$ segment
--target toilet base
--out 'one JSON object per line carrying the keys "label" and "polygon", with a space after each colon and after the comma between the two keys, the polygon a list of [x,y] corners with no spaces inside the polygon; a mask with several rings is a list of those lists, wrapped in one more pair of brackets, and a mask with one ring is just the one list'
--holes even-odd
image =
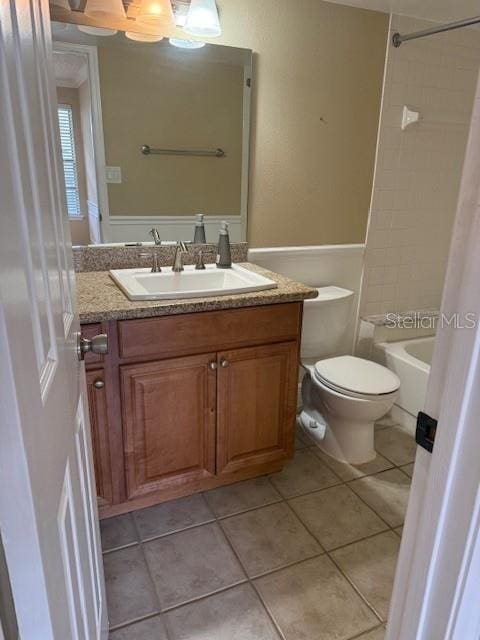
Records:
{"label": "toilet base", "polygon": [[337,461],[354,465],[358,465],[365,464],[372,461],[376,458],[376,452],[374,446],[374,434],[375,430],[373,422],[353,423],[352,422],[345,424],[343,420],[337,420],[333,417],[330,417],[327,426],[324,439],[316,443],[319,448],[325,453]]}
{"label": "toilet base", "polygon": [[336,424],[330,425],[323,416],[317,411],[311,409],[301,412],[297,419],[297,423],[302,430],[317,447],[325,454],[339,462],[356,465],[365,464],[372,461],[376,458],[376,452],[374,446],[374,423],[355,423],[343,424],[343,421],[332,421]]}

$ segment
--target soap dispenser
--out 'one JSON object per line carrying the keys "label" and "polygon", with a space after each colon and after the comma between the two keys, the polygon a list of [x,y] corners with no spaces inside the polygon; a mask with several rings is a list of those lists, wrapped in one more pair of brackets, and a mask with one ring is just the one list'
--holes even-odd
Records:
{"label": "soap dispenser", "polygon": [[194,244],[206,244],[206,239],[205,228],[203,219],[205,215],[200,213],[195,216],[196,219],[194,233],[194,241],[193,239]]}
{"label": "soap dispenser", "polygon": [[218,245],[216,264],[217,268],[231,268],[232,264],[230,243],[228,229],[228,223],[222,220],[221,224]]}

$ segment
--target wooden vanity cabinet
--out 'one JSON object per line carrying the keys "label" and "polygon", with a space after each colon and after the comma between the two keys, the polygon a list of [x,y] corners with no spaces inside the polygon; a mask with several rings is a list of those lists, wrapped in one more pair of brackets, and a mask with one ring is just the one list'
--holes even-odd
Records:
{"label": "wooden vanity cabinet", "polygon": [[[280,470],[285,459],[293,455],[295,415],[296,410],[302,302],[102,323],[102,331],[109,334],[109,352],[103,363],[87,363],[87,376],[97,488],[101,518],[256,476]],[[101,374],[106,386],[94,387]],[[83,330],[92,333],[92,325],[84,325]]]}
{"label": "wooden vanity cabinet", "polygon": [[99,506],[106,506],[111,505],[113,501],[112,488],[110,454],[110,449],[108,441],[108,419],[104,369],[90,369],[86,371],[87,393],[90,418],[94,467],[97,491],[97,498]]}
{"label": "wooden vanity cabinet", "polygon": [[161,492],[175,485],[206,479],[215,476],[216,383],[216,372],[209,367],[210,363],[215,361],[215,353],[196,356],[177,358],[142,364],[122,366],[120,371],[125,443],[125,461],[127,496],[128,500],[152,492]]}
{"label": "wooden vanity cabinet", "polygon": [[298,367],[297,359],[298,347],[297,342],[288,342],[223,352],[219,354],[217,405],[217,474],[226,474],[246,469],[253,466],[281,461],[290,453],[292,432],[292,423],[295,418],[295,408]]}

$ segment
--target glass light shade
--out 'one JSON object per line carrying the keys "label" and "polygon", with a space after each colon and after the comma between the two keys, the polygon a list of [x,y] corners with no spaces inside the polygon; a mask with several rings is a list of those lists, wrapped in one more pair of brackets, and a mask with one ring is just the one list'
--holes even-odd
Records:
{"label": "glass light shade", "polygon": [[85,16],[92,18],[113,18],[126,19],[126,16],[122,0],[87,0],[84,12]]}
{"label": "glass light shade", "polygon": [[118,30],[112,29],[99,27],[95,27],[84,25],[77,25],[79,30],[89,35],[96,36],[112,36],[116,34]]}
{"label": "glass light shade", "polygon": [[174,27],[174,16],[170,0],[143,0],[140,6],[136,19],[139,23],[152,26]]}
{"label": "glass light shade", "polygon": [[184,31],[192,35],[204,37],[217,37],[221,35],[221,30],[218,12],[216,5],[215,0],[191,0],[190,8],[188,12],[184,28]]}
{"label": "glass light shade", "polygon": [[129,39],[134,41],[150,43],[157,42],[163,40],[164,36],[147,34],[134,32],[125,32],[125,36]]}
{"label": "glass light shade", "polygon": [[170,38],[169,40],[170,44],[176,47],[180,48],[193,50],[194,49],[198,49],[204,47],[206,43],[205,42],[190,40],[175,38]]}
{"label": "glass light shade", "polygon": [[185,24],[186,19],[190,6],[190,0],[173,0],[172,4],[173,6],[175,25],[182,28]]}

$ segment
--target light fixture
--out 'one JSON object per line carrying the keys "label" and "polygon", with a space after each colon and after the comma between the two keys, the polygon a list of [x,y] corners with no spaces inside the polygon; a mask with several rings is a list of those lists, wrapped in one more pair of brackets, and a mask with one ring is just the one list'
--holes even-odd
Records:
{"label": "light fixture", "polygon": [[170,38],[169,40],[170,44],[176,47],[180,48],[193,50],[194,49],[198,49],[204,47],[206,43],[201,41],[183,39],[175,38]]}
{"label": "light fixture", "polygon": [[143,0],[140,6],[136,19],[138,23],[151,26],[174,27],[174,19],[173,12],[170,0]]}
{"label": "light fixture", "polygon": [[112,29],[100,27],[95,27],[84,25],[76,25],[80,31],[93,36],[112,36],[117,33],[117,29]]}
{"label": "light fixture", "polygon": [[218,13],[215,0],[191,0],[191,2],[184,27],[184,31],[191,35],[203,37],[217,37],[221,35],[221,30]]}
{"label": "light fixture", "polygon": [[125,36],[129,39],[135,41],[149,43],[159,42],[159,41],[163,40],[164,36],[158,35],[153,35],[141,33],[133,32],[125,32]]}
{"label": "light fixture", "polygon": [[190,0],[172,0],[172,6],[174,14],[175,25],[182,28],[185,24],[186,19],[190,6]]}
{"label": "light fixture", "polygon": [[122,0],[87,0],[84,12],[85,16],[91,18],[111,18],[126,19],[125,11]]}

